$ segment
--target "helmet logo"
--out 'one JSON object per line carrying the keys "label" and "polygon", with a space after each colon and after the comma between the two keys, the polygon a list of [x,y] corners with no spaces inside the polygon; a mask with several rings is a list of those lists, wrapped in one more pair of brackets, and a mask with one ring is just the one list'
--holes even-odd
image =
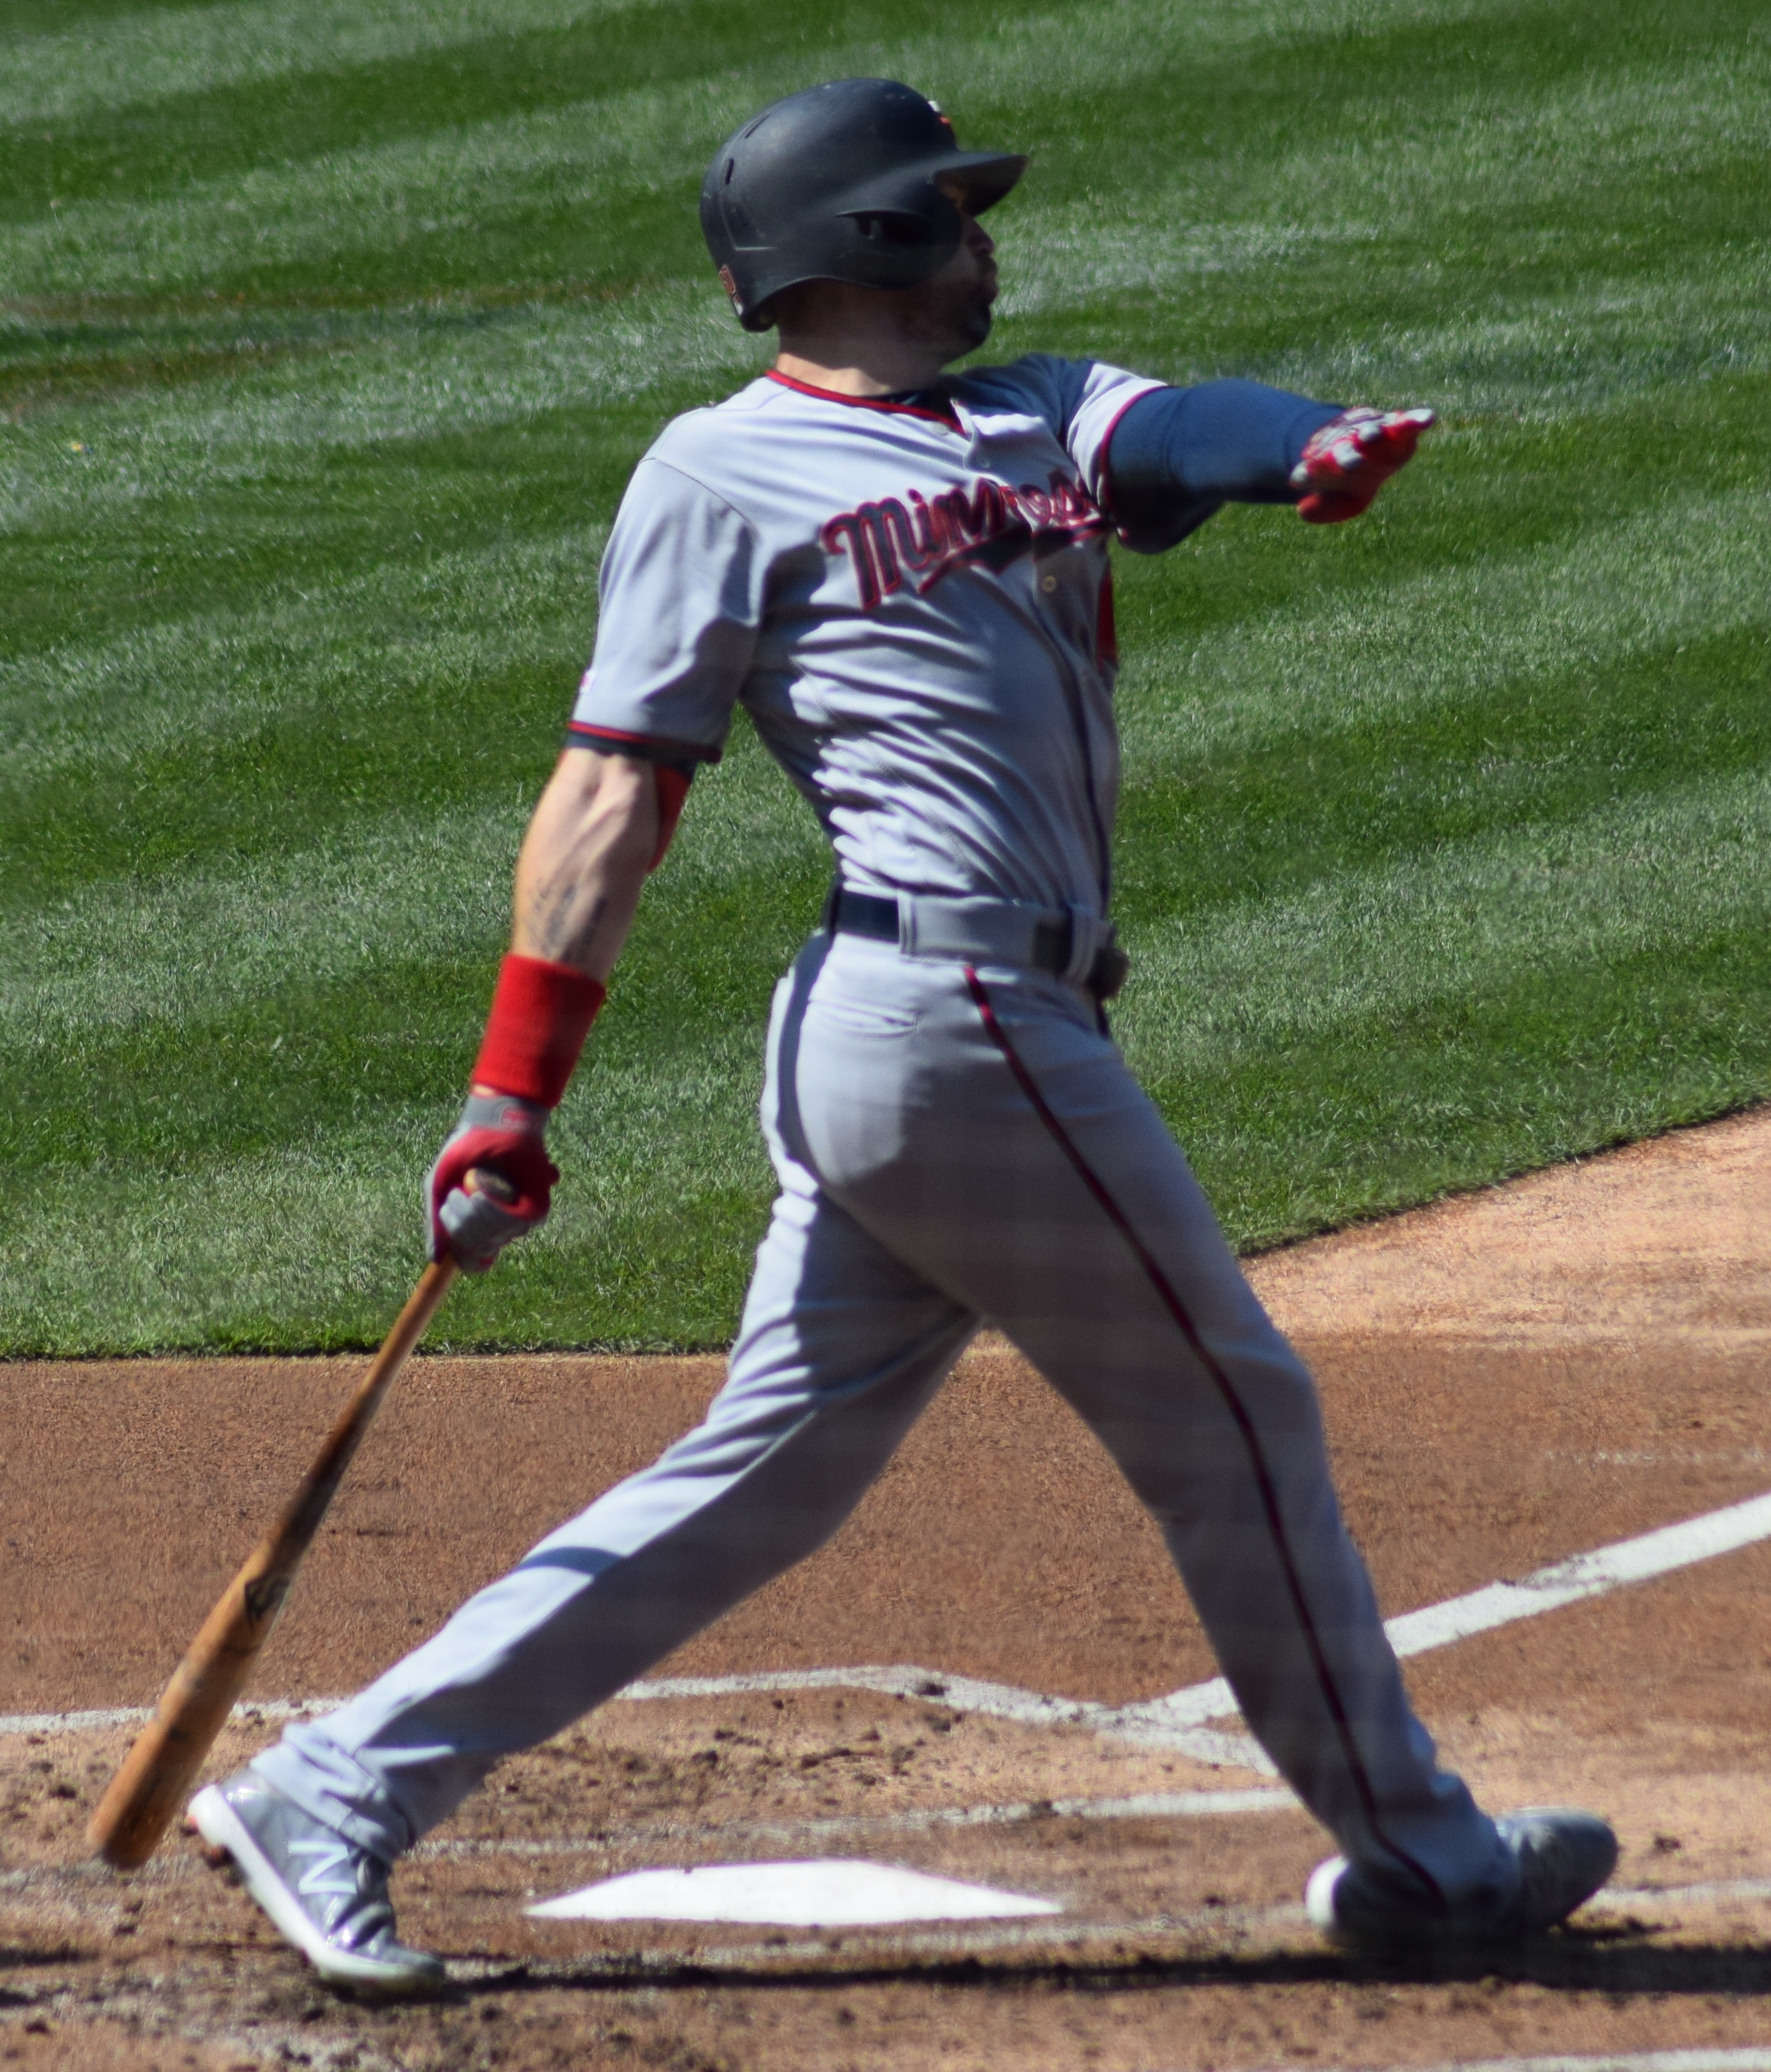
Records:
{"label": "helmet logo", "polygon": [[743,306],[737,282],[729,265],[722,263],[719,269],[719,279],[737,313],[742,317]]}

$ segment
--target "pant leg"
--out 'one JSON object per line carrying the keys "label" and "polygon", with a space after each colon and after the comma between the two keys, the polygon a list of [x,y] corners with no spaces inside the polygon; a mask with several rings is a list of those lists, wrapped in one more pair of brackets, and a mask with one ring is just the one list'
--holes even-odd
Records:
{"label": "pant leg", "polygon": [[1353,1857],[1382,1868],[1427,1901],[1460,1898],[1509,1875],[1493,1828],[1458,1778],[1437,1767],[1431,1741],[1410,1709],[1365,1570],[1340,1517],[1312,1380],[1250,1289],[1178,1146],[1079,997],[1054,983],[1004,972],[985,976],[974,992],[952,967],[930,972],[898,1073],[861,1075],[843,1026],[842,990],[865,997],[883,981],[871,946],[850,951],[845,941],[806,1011],[796,1115],[806,1159],[828,1191],[898,1256],[1007,1332],[1092,1426],[1157,1521],[1250,1727],[1300,1795]]}
{"label": "pant leg", "polygon": [[798,1170],[787,1164],[724,1388],[700,1427],[542,1542],[512,1572],[468,1601],[440,1631],[333,1716],[290,1730],[253,1766],[315,1815],[389,1859],[451,1812],[502,1756],[540,1742],[603,1700],[834,1532],[891,1456],[976,1328],[976,1318],[894,1260]]}

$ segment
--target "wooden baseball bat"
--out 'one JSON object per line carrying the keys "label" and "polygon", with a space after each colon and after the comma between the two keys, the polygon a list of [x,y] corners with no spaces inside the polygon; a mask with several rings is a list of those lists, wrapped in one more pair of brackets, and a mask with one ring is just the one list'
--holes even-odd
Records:
{"label": "wooden baseball bat", "polygon": [[[298,1567],[315,1536],[348,1467],[392,1382],[422,1337],[459,1269],[454,1258],[429,1264],[291,1501],[223,1592],[163,1692],[154,1712],[103,1795],[88,1826],[88,1840],[103,1859],[118,1868],[138,1868],[153,1853],[246,1683],[274,1625]],[[505,1197],[508,1183],[477,1170],[468,1175],[469,1189]]]}

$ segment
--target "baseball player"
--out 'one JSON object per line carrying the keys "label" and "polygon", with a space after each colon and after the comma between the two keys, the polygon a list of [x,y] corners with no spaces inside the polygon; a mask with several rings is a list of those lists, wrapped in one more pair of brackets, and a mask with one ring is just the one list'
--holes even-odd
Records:
{"label": "baseball player", "polygon": [[[1229,500],[1291,503],[1315,523],[1356,516],[1411,454],[1431,413],[1346,409],[1235,379],[1177,389],[1103,364],[1043,357],[943,376],[987,337],[997,269],[980,217],[1020,179],[1021,155],[962,151],[940,111],[906,85],[862,79],[819,86],[767,108],[725,144],[706,175],[701,216],[720,278],[743,324],[780,335],[773,368],[731,398],[670,423],[634,472],[603,559],[596,650],[517,869],[514,931],[464,1111],[430,1175],[430,1244],[477,1271],[546,1216],[554,1179],[544,1136],[698,765],[716,760],[738,704],[821,821],[837,864],[822,923],[776,991],[762,1120],[780,1184],[723,1390],[700,1427],[558,1530],[338,1713],[300,1726],[192,1809],[282,1933],[334,1984],[418,1992],[443,1977],[441,1963],[396,1939],[388,1867],[512,1752],[542,1742],[607,1697],[836,1531],[982,1323],[1002,1329],[1088,1422],[1157,1521],[1252,1732],[1341,1848],[1309,1881],[1309,1916],[1332,1940],[1367,1948],[1514,1938],[1561,1920],[1609,1874],[1617,1845],[1597,1817],[1556,1808],[1491,1819],[1447,1770],[1408,1704],[1366,1574],[1338,1513],[1312,1381],[1246,1285],[1184,1158],[1114,1046],[1102,1009],[1126,970],[1109,916],[1117,783],[1109,539],[1145,553],[1172,547]],[[508,1204],[463,1184],[476,1166],[505,1177]]]}

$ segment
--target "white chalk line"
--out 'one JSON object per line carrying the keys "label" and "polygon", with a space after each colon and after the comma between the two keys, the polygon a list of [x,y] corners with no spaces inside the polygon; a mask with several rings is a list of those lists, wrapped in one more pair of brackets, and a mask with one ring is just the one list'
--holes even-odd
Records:
{"label": "white chalk line", "polygon": [[1584,1904],[1602,1911],[1634,1913],[1683,1906],[1707,1905],[1771,1901],[1771,1880],[1761,1878],[1695,1883],[1678,1887],[1604,1888]]}
{"label": "white chalk line", "polygon": [[1252,1812],[1295,1811],[1299,1803],[1287,1789],[1258,1789],[1148,1793],[1120,1796],[997,1803],[960,1807],[912,1808],[890,1814],[822,1816],[801,1820],[738,1823],[695,1826],[670,1821],[636,1824],[583,1838],[553,1837],[517,1840],[494,1839],[422,1842],[409,1852],[410,1859],[456,1860],[508,1856],[529,1857],[618,1853],[644,1843],[706,1841],[729,1848],[739,1842],[806,1843],[875,1839],[972,1827],[1015,1825],[1052,1818],[1097,1821],[1205,1818]]}
{"label": "white chalk line", "polygon": [[[636,1702],[803,1692],[822,1689],[861,1691],[939,1704],[955,1712],[988,1716],[1036,1727],[1069,1725],[1184,1753],[1213,1766],[1232,1766],[1276,1775],[1266,1756],[1247,1734],[1139,1721],[1122,1733],[1118,1724],[1122,1714],[1144,1710],[1048,1696],[1015,1687],[908,1664],[640,1680],[615,1694],[612,1702]],[[151,1716],[152,1708],[133,1707],[66,1712],[0,1716],[0,1736],[62,1734],[138,1725]],[[236,1710],[233,1724],[247,1726],[319,1716],[340,1708],[345,1700],[256,1700]]]}
{"label": "white chalk line", "polygon": [[[1427,2066],[1401,2068],[1401,2072],[1771,2072],[1771,2049],[1759,2048],[1686,2049],[1589,2056],[1550,2056],[1475,2061],[1449,2061]],[[1327,2072],[1327,2067],[1308,2067],[1308,2072]],[[1304,2072],[1304,2068],[1291,2068],[1291,2072]]]}
{"label": "white chalk line", "polygon": [[[1256,1812],[1295,1811],[1299,1803],[1287,1789],[1262,1788],[1153,1793],[904,1810],[892,1814],[823,1816],[806,1819],[698,1824],[666,1820],[632,1823],[580,1837],[459,1839],[422,1841],[407,1853],[408,1861],[450,1861],[617,1856],[643,1846],[707,1844],[728,1850],[748,1844],[807,1844],[874,1840],[970,1828],[1017,1825],[1053,1818],[1098,1822],[1209,1818]],[[98,1861],[44,1864],[0,1871],[0,1894],[49,1888],[111,1887],[113,1875]],[[195,1855],[167,1854],[130,1877],[149,1875],[162,1883],[193,1875],[208,1867]]]}
{"label": "white chalk line", "polygon": [[[152,1717],[154,1708],[142,1706],[79,1710],[61,1712],[0,1715],[0,1737],[67,1734],[138,1725]],[[237,1726],[316,1716],[340,1708],[345,1701],[338,1698],[303,1701],[255,1700],[235,1708],[229,1724]]]}
{"label": "white chalk line", "polygon": [[[1386,1622],[1386,1631],[1398,1657],[1417,1655],[1747,1547],[1771,1537],[1771,1493],[1551,1564],[1516,1581],[1502,1581]],[[1140,1705],[1118,1708],[1117,1726],[1101,1729],[1136,1737],[1142,1721],[1154,1733],[1229,1716],[1238,1709],[1226,1681],[1218,1678]]]}
{"label": "white chalk line", "polygon": [[939,1704],[957,1712],[1002,1718],[1019,1725],[1044,1727],[1072,1725],[1099,1734],[1176,1751],[1214,1766],[1239,1767],[1270,1776],[1278,1774],[1264,1753],[1247,1734],[1216,1732],[1191,1720],[1172,1722],[1164,1718],[1146,1718],[1151,1703],[1123,1706],[1056,1697],[983,1679],[902,1665],[881,1667],[772,1672],[714,1679],[669,1679],[634,1684],[620,1696],[641,1700],[716,1696],[742,1692],[764,1694],[823,1688],[856,1689]]}
{"label": "white chalk line", "polygon": [[[957,1712],[984,1714],[1032,1725],[1077,1725],[1108,1737],[1176,1749],[1211,1763],[1273,1773],[1265,1758],[1246,1734],[1212,1733],[1205,1723],[1237,1715],[1238,1708],[1226,1680],[1219,1678],[1151,1700],[1120,1706],[1056,1697],[986,1680],[902,1665],[641,1680],[616,1694],[618,1700],[638,1701],[848,1688],[939,1703]],[[1771,1539],[1771,1493],[1552,1564],[1516,1581],[1502,1581],[1386,1622],[1386,1630],[1398,1656],[1418,1655]],[[139,1724],[151,1715],[148,1707],[0,1716],[0,1736],[66,1733]],[[266,1701],[248,1704],[237,1716],[242,1724],[319,1716],[344,1701]]]}

